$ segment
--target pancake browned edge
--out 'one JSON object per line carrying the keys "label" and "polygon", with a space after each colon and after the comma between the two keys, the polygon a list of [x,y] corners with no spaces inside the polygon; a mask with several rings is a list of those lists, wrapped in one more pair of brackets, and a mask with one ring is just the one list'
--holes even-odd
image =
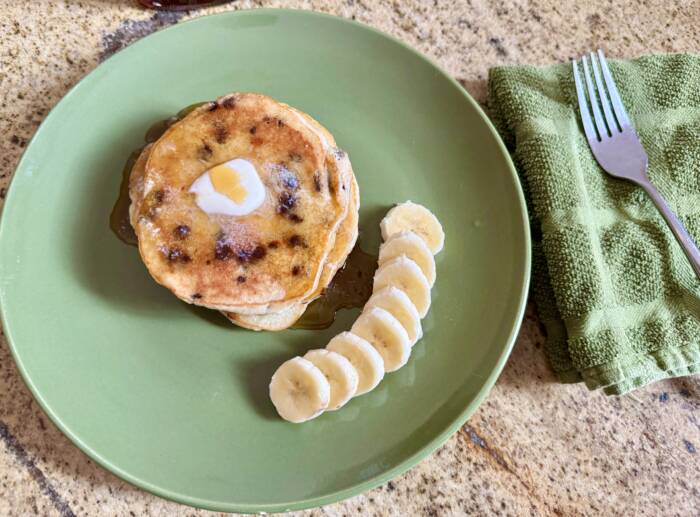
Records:
{"label": "pancake browned edge", "polygon": [[[343,263],[357,236],[357,188],[348,156],[338,149],[329,133],[310,117],[262,95],[245,93],[228,95],[196,109],[169,129],[138,158],[130,184],[131,220],[137,234],[141,256],[152,276],[186,302],[238,314],[285,314],[302,314],[302,306],[316,296]],[[198,209],[188,188],[194,180],[210,167],[242,156],[254,163],[267,192],[267,199],[256,212],[240,217],[210,216]],[[341,230],[341,224],[354,220],[353,228]],[[183,226],[189,229],[185,238],[175,229]]]}

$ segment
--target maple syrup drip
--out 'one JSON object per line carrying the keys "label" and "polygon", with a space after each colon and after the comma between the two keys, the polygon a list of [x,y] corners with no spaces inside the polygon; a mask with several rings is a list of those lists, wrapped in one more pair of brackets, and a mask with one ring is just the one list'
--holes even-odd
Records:
{"label": "maple syrup drip", "polygon": [[126,244],[136,246],[137,244],[137,238],[129,218],[129,209],[131,201],[129,195],[129,179],[132,168],[141,151],[139,150],[131,153],[123,169],[122,178],[118,197],[114,205],[110,215],[110,228],[117,237]]}
{"label": "maple syrup drip", "polygon": [[344,267],[337,273],[323,295],[309,304],[304,314],[292,327],[298,329],[322,329],[327,328],[334,322],[337,311],[343,309],[362,308],[372,293],[372,286],[374,273],[377,267],[377,256],[366,253],[356,244],[349,256]]}

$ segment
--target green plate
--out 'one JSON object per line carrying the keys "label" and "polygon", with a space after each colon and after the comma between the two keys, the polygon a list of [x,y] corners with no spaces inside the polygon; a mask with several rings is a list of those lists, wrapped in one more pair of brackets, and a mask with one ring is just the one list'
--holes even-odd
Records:
{"label": "green plate", "polygon": [[[120,52],[83,79],[53,110],[36,133],[17,170],[5,204],[0,233],[0,301],[5,331],[21,374],[43,409],[68,437],[94,460],[124,479],[155,494],[187,504],[221,511],[266,512],[312,507],[338,501],[378,485],[408,469],[436,448],[463,424],[489,392],[510,352],[522,317],[529,277],[529,240],[523,196],[507,152],[477,104],[455,82],[417,52],[387,36],[359,24],[324,15],[299,11],[255,10],[204,17],[155,33]],[[119,186],[122,165],[149,125],[192,103],[233,91],[259,91],[306,111],[328,127],[352,159],[361,190],[361,244],[368,252],[378,250],[380,219],[391,204],[410,199],[432,208],[444,225],[447,245],[438,258],[432,308],[424,323],[425,336],[415,347],[408,365],[386,377],[374,391],[308,423],[294,426],[278,418],[266,392],[271,374],[285,359],[325,345],[332,335],[348,328],[358,312],[345,310],[330,330],[257,333],[235,328],[213,312],[188,306],[152,281],[134,249],[119,242],[108,228],[108,217]]]}

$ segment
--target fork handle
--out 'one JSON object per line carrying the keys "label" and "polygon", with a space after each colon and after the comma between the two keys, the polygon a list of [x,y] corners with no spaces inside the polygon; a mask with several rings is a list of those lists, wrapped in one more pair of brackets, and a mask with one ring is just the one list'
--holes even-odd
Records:
{"label": "fork handle", "polygon": [[685,228],[659,192],[650,182],[644,182],[640,184],[651,198],[670,228],[681,247],[697,276],[700,280],[700,251],[691,237]]}

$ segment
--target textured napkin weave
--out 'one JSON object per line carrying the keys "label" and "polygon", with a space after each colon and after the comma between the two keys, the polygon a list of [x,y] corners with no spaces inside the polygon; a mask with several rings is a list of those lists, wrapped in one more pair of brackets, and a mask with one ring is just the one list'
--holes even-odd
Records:
{"label": "textured napkin weave", "polygon": [[[533,237],[533,295],[547,332],[546,354],[562,382],[584,381],[590,389],[603,388],[607,394],[621,394],[663,378],[692,374],[700,371],[700,285],[675,239],[647,195],[636,185],[609,177],[596,163],[581,129],[571,64],[544,67],[498,67],[489,73],[489,108],[518,169],[528,199]],[[700,243],[700,57],[688,55],[647,56],[633,61],[616,61],[609,63],[625,105],[649,157],[649,176],[696,241]]]}

